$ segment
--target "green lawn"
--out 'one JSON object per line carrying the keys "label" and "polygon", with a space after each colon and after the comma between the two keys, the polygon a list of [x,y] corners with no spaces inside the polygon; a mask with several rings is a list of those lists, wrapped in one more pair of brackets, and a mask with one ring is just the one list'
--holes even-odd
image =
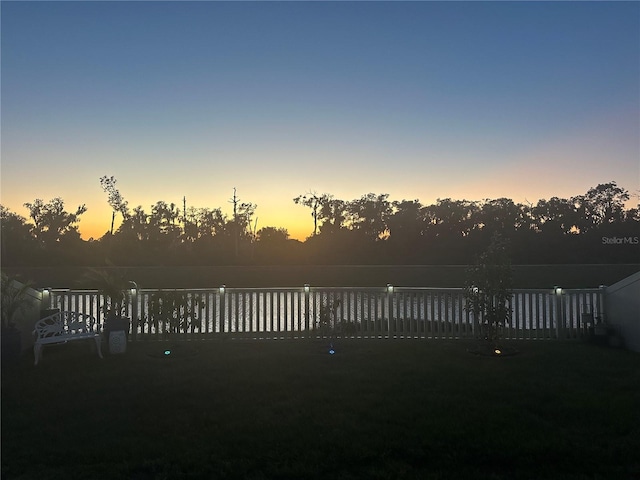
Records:
{"label": "green lawn", "polygon": [[176,343],[171,356],[161,355],[168,343],[131,343],[127,354],[99,359],[88,342],[45,348],[42,363],[36,368],[27,354],[17,365],[2,365],[2,479],[333,479],[450,479],[479,478],[640,479],[640,355],[576,342],[511,342],[521,352],[515,356],[496,358],[468,354],[471,343],[460,341],[389,340],[354,340],[338,343],[336,355],[328,355],[325,343],[318,341],[226,341]]}

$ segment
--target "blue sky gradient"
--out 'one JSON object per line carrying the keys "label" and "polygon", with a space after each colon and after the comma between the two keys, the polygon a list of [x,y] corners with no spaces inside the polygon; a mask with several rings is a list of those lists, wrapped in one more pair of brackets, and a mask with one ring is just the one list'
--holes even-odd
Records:
{"label": "blue sky gradient", "polygon": [[640,3],[631,2],[2,2],[2,204],[26,216],[23,202],[62,196],[71,209],[83,202],[89,207],[80,224],[84,237],[100,237],[109,228],[109,207],[98,180],[103,175],[115,175],[120,191],[131,206],[142,205],[147,210],[158,200],[200,207],[221,207],[230,213],[229,199],[235,186],[242,200],[257,203],[258,226],[286,227],[296,239],[311,234],[310,213],[291,199],[310,190],[351,200],[369,192],[389,193],[394,200],[419,198],[424,204],[446,197],[474,200],[506,196],[520,202],[580,194],[597,184],[613,180],[633,193],[640,189]]}

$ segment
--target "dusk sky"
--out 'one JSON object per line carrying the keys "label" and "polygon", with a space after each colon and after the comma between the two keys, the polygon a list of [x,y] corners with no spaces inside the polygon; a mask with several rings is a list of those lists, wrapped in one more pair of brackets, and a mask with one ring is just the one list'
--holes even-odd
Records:
{"label": "dusk sky", "polygon": [[130,207],[141,205],[148,213],[158,200],[197,207],[222,208],[229,216],[234,186],[241,200],[257,204],[258,229],[266,226],[285,227],[294,238],[304,239],[314,229],[309,209],[294,204],[292,198],[311,190],[351,201],[367,193],[388,193],[391,200],[418,199],[425,205],[446,197],[471,200],[505,197],[521,202],[582,194],[599,183],[615,181],[631,193],[640,191],[640,2],[20,2],[2,1],[1,204],[26,217],[25,202],[62,196],[69,212],[84,202],[88,208],[79,225],[83,238],[99,238],[109,229],[111,213],[98,178],[113,175]]}

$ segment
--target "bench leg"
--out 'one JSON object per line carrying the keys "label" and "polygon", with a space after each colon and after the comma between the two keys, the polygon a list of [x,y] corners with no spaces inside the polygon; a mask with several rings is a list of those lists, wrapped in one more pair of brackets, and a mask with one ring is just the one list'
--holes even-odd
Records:
{"label": "bench leg", "polygon": [[97,352],[100,358],[103,359],[103,356],[101,350],[101,338],[100,336],[96,336],[95,339],[96,344]]}
{"label": "bench leg", "polygon": [[34,365],[38,365],[39,360],[41,356],[42,345],[36,343],[34,346],[34,354],[35,360]]}

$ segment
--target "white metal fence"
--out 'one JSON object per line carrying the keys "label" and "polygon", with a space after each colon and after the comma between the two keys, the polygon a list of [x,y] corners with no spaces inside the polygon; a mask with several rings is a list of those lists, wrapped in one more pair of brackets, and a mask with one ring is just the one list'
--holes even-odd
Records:
{"label": "white metal fence", "polygon": [[[472,312],[467,310],[463,289],[403,287],[361,288],[326,288],[305,286],[300,288],[260,288],[170,289],[160,290],[132,289],[124,313],[131,321],[131,340],[179,338],[202,339],[225,335],[241,338],[311,338],[328,335],[327,322],[333,328],[331,335],[358,338],[467,338],[480,336],[479,327]],[[563,289],[514,290],[510,323],[503,330],[503,337],[509,339],[537,339],[582,338],[586,333],[587,323],[604,317],[603,289],[564,290]],[[53,289],[45,292],[44,299],[50,307],[83,312],[96,317],[102,327],[105,301],[95,290],[73,290]]]}

